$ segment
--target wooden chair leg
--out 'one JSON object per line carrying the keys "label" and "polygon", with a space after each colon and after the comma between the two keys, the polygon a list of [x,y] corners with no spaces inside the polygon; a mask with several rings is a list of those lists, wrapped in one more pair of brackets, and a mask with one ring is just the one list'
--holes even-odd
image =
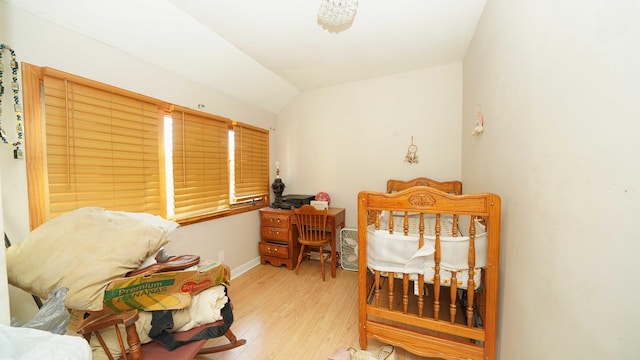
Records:
{"label": "wooden chair leg", "polygon": [[323,248],[321,245],[319,248],[320,259],[321,271],[322,276],[322,280],[325,281],[325,265],[324,267],[325,260],[324,262]]}
{"label": "wooden chair leg", "polygon": [[298,257],[298,261],[296,267],[296,271],[295,269],[296,275],[299,273],[300,262],[301,263],[304,253],[305,245],[303,244],[301,244],[300,252]]}

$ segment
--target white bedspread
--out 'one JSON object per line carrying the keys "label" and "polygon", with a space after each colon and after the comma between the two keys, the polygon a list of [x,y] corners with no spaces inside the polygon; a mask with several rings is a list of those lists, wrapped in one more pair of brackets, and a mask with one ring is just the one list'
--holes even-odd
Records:
{"label": "white bedspread", "polygon": [[14,327],[0,324],[0,359],[23,360],[40,360],[45,359],[68,360],[92,360],[91,350],[86,340],[79,336],[54,334],[47,331],[28,328]]}

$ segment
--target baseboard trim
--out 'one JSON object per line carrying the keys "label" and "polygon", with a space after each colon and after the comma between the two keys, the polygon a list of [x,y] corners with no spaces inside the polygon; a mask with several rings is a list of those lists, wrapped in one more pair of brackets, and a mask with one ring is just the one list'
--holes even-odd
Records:
{"label": "baseboard trim", "polygon": [[232,280],[253,268],[261,264],[260,260],[259,256],[255,258],[244,264],[243,264],[236,268],[231,269],[231,278]]}

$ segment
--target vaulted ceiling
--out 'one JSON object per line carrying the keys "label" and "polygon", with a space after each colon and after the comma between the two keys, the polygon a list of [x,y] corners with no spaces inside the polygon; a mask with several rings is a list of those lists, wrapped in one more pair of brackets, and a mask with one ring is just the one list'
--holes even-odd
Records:
{"label": "vaulted ceiling", "polygon": [[327,28],[318,22],[317,15],[321,0],[6,0],[0,0],[168,70],[274,113],[278,113],[298,92],[306,90],[374,77],[441,65],[462,60],[485,4],[485,0],[360,0],[354,20],[349,26],[337,29]]}

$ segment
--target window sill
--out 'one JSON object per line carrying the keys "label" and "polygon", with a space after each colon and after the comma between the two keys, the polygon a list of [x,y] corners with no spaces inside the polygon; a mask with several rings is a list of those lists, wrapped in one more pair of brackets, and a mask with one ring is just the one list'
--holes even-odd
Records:
{"label": "window sill", "polygon": [[173,220],[182,226],[188,225],[211,220],[225,217],[240,214],[246,212],[257,210],[264,207],[269,206],[268,201],[260,201],[252,204],[242,204],[232,205],[231,209],[219,212],[183,219]]}

